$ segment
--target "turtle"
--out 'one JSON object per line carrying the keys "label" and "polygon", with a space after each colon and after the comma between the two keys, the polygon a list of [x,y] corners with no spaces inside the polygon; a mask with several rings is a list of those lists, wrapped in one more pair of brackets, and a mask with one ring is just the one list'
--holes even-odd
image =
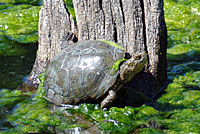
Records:
{"label": "turtle", "polygon": [[145,65],[147,61],[147,57],[145,52],[139,52],[133,55],[126,53],[124,48],[114,42],[105,40],[85,40],[77,42],[73,45],[70,45],[61,51],[48,65],[46,72],[45,85],[46,93],[46,97],[48,100],[56,105],[69,104],[77,104],[81,102],[86,102],[91,100],[95,101],[101,99],[101,108],[106,108],[110,106],[114,101],[116,97],[116,93],[124,84],[133,79],[134,76],[142,70]]}

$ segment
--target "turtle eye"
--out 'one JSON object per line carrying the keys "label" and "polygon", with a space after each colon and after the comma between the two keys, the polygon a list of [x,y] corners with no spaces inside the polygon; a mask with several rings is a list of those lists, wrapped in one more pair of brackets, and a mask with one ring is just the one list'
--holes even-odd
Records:
{"label": "turtle eye", "polygon": [[130,54],[126,52],[124,58],[125,59],[130,59],[131,57],[131,55]]}
{"label": "turtle eye", "polygon": [[137,55],[135,58],[137,60],[139,60],[143,57],[141,55]]}

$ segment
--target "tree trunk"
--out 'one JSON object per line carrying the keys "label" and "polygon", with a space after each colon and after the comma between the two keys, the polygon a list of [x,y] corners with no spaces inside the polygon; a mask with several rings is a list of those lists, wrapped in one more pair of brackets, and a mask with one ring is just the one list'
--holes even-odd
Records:
{"label": "tree trunk", "polygon": [[65,46],[61,46],[62,37],[74,32],[78,39],[79,40],[89,40],[102,39],[114,41],[126,48],[126,51],[132,54],[137,51],[145,51],[148,55],[148,63],[145,68],[144,71],[137,75],[128,85],[138,90],[151,97],[153,97],[158,90],[164,85],[167,79],[166,49],[167,47],[167,33],[164,19],[163,0],[113,0],[73,0],[73,3],[76,16],[76,25],[69,12],[67,6],[64,2],[64,0],[43,0],[44,4],[40,12],[39,31],[39,47],[36,60],[31,73],[27,80],[27,84],[37,86],[39,83],[38,76],[46,67],[56,54],[58,54]]}

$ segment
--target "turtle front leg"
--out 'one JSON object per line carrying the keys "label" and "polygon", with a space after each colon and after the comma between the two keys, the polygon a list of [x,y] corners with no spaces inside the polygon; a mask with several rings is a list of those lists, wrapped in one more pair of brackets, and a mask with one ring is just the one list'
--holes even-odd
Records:
{"label": "turtle front leg", "polygon": [[108,94],[105,98],[101,103],[101,109],[105,108],[109,108],[116,98],[117,96],[116,97],[116,92],[112,90],[111,89],[108,93]]}

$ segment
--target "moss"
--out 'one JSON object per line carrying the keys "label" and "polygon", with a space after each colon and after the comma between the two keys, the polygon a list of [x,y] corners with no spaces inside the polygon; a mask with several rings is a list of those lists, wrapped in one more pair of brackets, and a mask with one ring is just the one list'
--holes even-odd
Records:
{"label": "moss", "polygon": [[199,127],[200,127],[199,122],[200,120],[199,115],[200,117],[199,111],[192,109],[182,109],[184,110],[179,110],[173,114],[173,115],[169,118],[174,120],[174,123],[170,124],[168,124],[168,127],[171,129],[166,131],[166,132],[170,132],[172,130],[177,133],[183,132],[186,133],[192,132],[194,133],[198,133],[200,132]]}
{"label": "moss", "polygon": [[25,4],[39,5],[41,4],[41,0],[1,0],[1,3],[7,3],[18,4],[22,4],[27,3]]}
{"label": "moss", "polygon": [[[168,52],[173,53],[171,52],[180,53],[185,52],[195,48],[198,49],[200,44],[199,40],[200,38],[199,34],[200,32],[199,14],[200,14],[199,10],[200,10],[198,5],[199,3],[198,1],[194,0],[188,0],[190,1],[183,0],[179,1],[169,0],[165,0],[165,6],[164,4],[165,14],[165,19],[167,23],[168,32],[169,36],[169,45],[170,49],[168,49]],[[186,48],[184,48],[179,44],[185,44],[184,47]],[[179,49],[181,46],[182,50]]]}
{"label": "moss", "polygon": [[158,129],[152,128],[145,128],[141,129],[137,132],[140,134],[165,134],[165,133]]}
{"label": "moss", "polygon": [[45,83],[46,71],[42,71],[44,72],[39,75],[40,84],[37,90],[36,95],[36,99],[37,97],[41,98],[45,97],[46,93],[46,91],[44,87],[45,87]]}
{"label": "moss", "polygon": [[51,111],[47,108],[47,101],[42,98],[36,98],[38,99],[28,100],[24,101],[18,104],[18,108],[15,110],[13,114],[8,117],[8,119],[11,123],[12,121],[13,126],[15,126],[17,127],[13,129],[16,129],[22,133],[30,133],[35,132],[39,133],[47,130],[48,125],[55,125],[60,124],[57,122],[61,122],[60,120],[56,119],[55,120],[55,116],[53,116]]}
{"label": "moss", "polygon": [[76,18],[73,4],[73,0],[64,0],[67,6],[67,8],[69,12],[72,16],[74,21],[76,22]]}
{"label": "moss", "polygon": [[152,116],[154,116],[158,114],[158,111],[152,107],[147,106],[145,105],[142,106],[138,108],[139,110],[137,114],[136,115],[136,119],[147,119]]}
{"label": "moss", "polygon": [[167,26],[168,32],[168,46],[167,55],[169,66],[168,70],[169,80],[173,80],[173,78],[183,75],[187,72],[191,71],[195,71],[199,70],[199,66],[200,36],[200,29],[199,14],[200,16],[199,7],[199,2],[195,0],[165,0],[164,4],[165,14],[165,18]]}
{"label": "moss", "polygon": [[0,35],[2,35],[4,34],[10,38],[8,39],[11,39],[21,43],[30,43],[37,42],[38,38],[37,32],[38,30],[38,22],[39,18],[38,13],[39,15],[40,6],[35,6],[23,4],[19,5],[10,5],[9,8],[7,8],[0,10],[0,18],[5,18],[0,20]]}
{"label": "moss", "polygon": [[6,107],[7,108],[11,108],[16,104],[30,96],[31,93],[29,92],[25,94],[21,91],[19,90],[13,90],[13,91],[6,89],[1,89],[0,92],[0,107],[2,108]]}
{"label": "moss", "polygon": [[118,44],[112,41],[104,40],[99,40],[102,41],[112,46],[120,49],[124,51],[125,51],[125,48],[124,48]]}
{"label": "moss", "polygon": [[161,97],[157,100],[162,103],[179,104],[183,105],[187,107],[190,106],[188,107],[194,106],[192,105],[196,103],[194,102],[199,102],[200,93],[199,88],[200,90],[199,78],[200,80],[200,72],[199,71],[195,72],[189,72],[184,75],[186,76],[181,76],[177,78],[174,79],[173,83],[169,85],[165,91],[168,92]]}

